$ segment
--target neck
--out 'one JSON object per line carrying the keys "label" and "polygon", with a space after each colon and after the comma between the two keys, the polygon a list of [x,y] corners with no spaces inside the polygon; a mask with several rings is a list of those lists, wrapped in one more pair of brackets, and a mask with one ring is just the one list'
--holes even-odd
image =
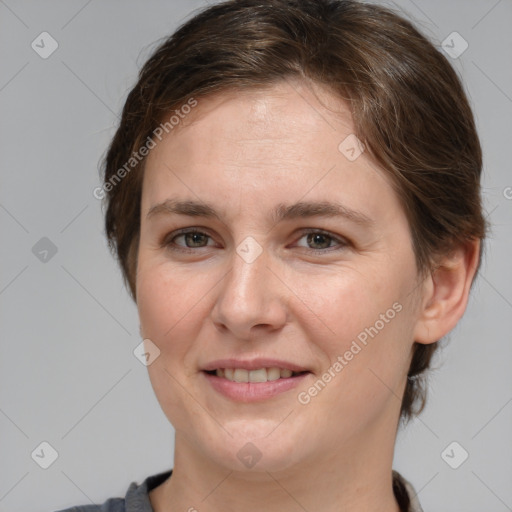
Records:
{"label": "neck", "polygon": [[304,460],[283,471],[271,472],[255,467],[249,472],[236,471],[220,466],[196,449],[182,432],[176,431],[175,459],[172,477],[149,494],[155,512],[199,511],[204,512],[232,512],[242,510],[249,512],[271,511],[290,512],[300,510],[321,510],[325,512],[359,512],[363,510],[371,512],[400,512],[392,487],[392,465],[397,423],[379,422],[342,446],[328,450],[321,456],[316,452],[314,460]]}

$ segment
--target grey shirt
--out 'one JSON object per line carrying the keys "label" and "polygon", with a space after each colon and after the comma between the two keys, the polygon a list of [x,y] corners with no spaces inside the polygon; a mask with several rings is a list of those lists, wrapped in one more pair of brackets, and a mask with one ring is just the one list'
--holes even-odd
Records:
{"label": "grey shirt", "polygon": [[[171,476],[172,470],[164,472],[147,477],[140,485],[135,482],[131,483],[124,498],[118,497],[111,498],[107,500],[102,504],[94,505],[81,505],[61,510],[55,512],[154,512],[149,499],[149,492]],[[417,498],[416,493],[412,485],[397,472],[393,470],[393,487],[398,502],[405,512],[423,512]],[[409,508],[405,508],[404,501],[410,500]]]}

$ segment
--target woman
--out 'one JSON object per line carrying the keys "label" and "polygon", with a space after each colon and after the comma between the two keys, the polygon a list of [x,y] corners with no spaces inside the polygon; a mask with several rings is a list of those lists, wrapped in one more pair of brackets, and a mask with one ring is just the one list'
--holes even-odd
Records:
{"label": "woman", "polygon": [[[233,0],[209,7],[185,24],[156,50],[144,67],[124,106],[121,122],[106,156],[104,185],[96,193],[106,200],[106,232],[138,310],[150,379],[160,405],[176,431],[174,470],[148,477],[142,484],[132,483],[125,498],[111,498],[100,510],[135,512],[295,510],[406,512],[422,510],[412,485],[391,467],[397,429],[424,408],[426,398],[423,379],[439,340],[453,328],[464,313],[479,263],[486,228],[480,198],[481,149],[466,94],[448,61],[410,23],[383,7],[342,0]],[[67,509],[93,511],[95,505]]]}

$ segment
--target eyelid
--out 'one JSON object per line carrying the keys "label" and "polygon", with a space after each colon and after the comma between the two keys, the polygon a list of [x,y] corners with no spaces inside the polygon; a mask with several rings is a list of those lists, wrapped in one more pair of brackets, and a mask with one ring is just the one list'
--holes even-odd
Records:
{"label": "eyelid", "polygon": [[210,246],[201,247],[197,248],[188,248],[190,247],[175,245],[173,240],[180,236],[192,233],[202,234],[208,237],[213,240],[213,238],[209,232],[208,228],[196,227],[191,227],[187,228],[182,228],[171,232],[165,235],[162,239],[159,245],[163,248],[170,247],[174,245],[177,247],[172,249],[179,251],[181,250],[185,252],[194,252],[198,249],[202,249]]}
{"label": "eyelid", "polygon": [[325,249],[313,249],[304,247],[308,252],[319,253],[326,253],[335,250],[340,250],[351,245],[350,241],[344,237],[335,234],[330,232],[330,231],[319,228],[305,228],[300,231],[300,235],[299,240],[304,236],[311,233],[325,235],[329,237],[341,247],[337,249],[334,245],[334,247],[329,247]]}

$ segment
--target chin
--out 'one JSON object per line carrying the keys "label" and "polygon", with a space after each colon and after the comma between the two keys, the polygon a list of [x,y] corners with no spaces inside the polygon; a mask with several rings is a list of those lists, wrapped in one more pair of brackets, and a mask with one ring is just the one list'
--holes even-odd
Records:
{"label": "chin", "polygon": [[[250,424],[250,434],[244,429],[236,430],[233,424],[225,429],[232,433],[232,437],[226,434],[221,442],[215,446],[205,446],[203,453],[209,453],[215,463],[231,471],[245,473],[260,473],[285,471],[305,458],[306,454],[303,450],[304,444],[298,442],[294,435],[283,425],[277,427],[275,422],[269,429],[269,422],[264,420],[263,424],[257,421]],[[282,432],[276,432],[282,427]],[[302,447],[300,452],[298,446]]]}

